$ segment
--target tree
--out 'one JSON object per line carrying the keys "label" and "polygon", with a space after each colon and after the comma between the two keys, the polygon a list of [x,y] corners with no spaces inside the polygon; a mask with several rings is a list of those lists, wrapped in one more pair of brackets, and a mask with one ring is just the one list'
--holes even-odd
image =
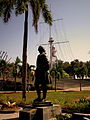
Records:
{"label": "tree", "polygon": [[77,72],[80,78],[81,77],[83,80],[85,75],[86,77],[88,73],[88,71],[87,67],[84,62],[80,62],[79,65],[80,63],[79,68]]}
{"label": "tree", "polygon": [[0,73],[3,77],[3,80],[5,80],[5,74],[7,67],[8,63],[10,59],[8,61],[7,57],[8,58],[7,52],[3,51],[0,51]]}
{"label": "tree", "polygon": [[6,67],[7,64],[5,60],[1,59],[3,60],[0,60],[0,74],[2,75],[3,79],[4,81],[5,79],[5,75],[4,74]]}
{"label": "tree", "polygon": [[63,65],[63,69],[67,74],[71,75],[71,64],[70,66],[69,62],[64,62]]}
{"label": "tree", "polygon": [[87,76],[90,77],[90,61],[88,61],[84,64],[87,66],[88,71]]}
{"label": "tree", "polygon": [[10,19],[13,9],[16,15],[25,13],[24,31],[23,44],[23,69],[22,67],[23,78],[22,76],[23,90],[22,97],[25,101],[26,99],[26,88],[27,72],[27,50],[28,34],[28,12],[29,8],[31,8],[33,17],[33,25],[35,28],[36,33],[38,30],[38,23],[40,16],[40,14],[41,12],[44,19],[44,21],[50,25],[52,25],[52,17],[50,11],[48,10],[48,6],[46,2],[46,0],[1,0],[0,3],[0,16],[3,20],[4,22],[8,22],[9,18]]}
{"label": "tree", "polygon": [[17,69],[19,65],[20,62],[21,64],[21,59],[20,61],[19,57],[16,57],[16,59],[14,65],[13,74],[15,81],[15,92],[16,90],[16,81],[17,73]]}
{"label": "tree", "polygon": [[79,66],[79,60],[77,59],[73,61],[71,61],[71,68],[72,74],[74,78],[75,80],[76,78],[75,77],[77,73]]}

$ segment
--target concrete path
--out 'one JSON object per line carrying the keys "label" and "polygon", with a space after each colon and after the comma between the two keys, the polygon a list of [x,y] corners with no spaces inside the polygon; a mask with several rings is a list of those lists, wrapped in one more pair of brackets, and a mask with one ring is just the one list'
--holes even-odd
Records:
{"label": "concrete path", "polygon": [[0,114],[0,120],[20,120],[18,119],[19,117],[19,112],[15,112],[15,113],[4,114]]}

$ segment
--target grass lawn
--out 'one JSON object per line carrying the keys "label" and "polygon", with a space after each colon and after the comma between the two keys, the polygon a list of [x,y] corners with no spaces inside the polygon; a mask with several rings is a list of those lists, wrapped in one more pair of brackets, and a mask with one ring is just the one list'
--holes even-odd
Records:
{"label": "grass lawn", "polygon": [[[48,92],[47,95],[47,100],[51,101],[53,104],[60,104],[62,108],[71,112],[82,112],[86,111],[87,113],[89,112],[90,114],[89,108],[90,110],[90,100],[87,100],[87,98],[90,98],[90,91],[83,91],[73,92],[69,91],[67,92]],[[5,94],[1,93],[0,96],[0,102],[5,101],[10,101],[8,100],[15,101],[18,103],[23,103],[22,98],[22,93],[20,92],[18,93],[11,93]],[[32,104],[33,101],[37,96],[35,92],[27,92],[27,99],[25,104]]]}

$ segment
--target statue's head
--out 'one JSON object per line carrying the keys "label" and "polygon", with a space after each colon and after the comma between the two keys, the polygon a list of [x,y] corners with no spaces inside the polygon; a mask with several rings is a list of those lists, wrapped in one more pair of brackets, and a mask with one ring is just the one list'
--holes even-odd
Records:
{"label": "statue's head", "polygon": [[45,52],[45,49],[41,46],[39,46],[38,49],[39,52],[41,53]]}

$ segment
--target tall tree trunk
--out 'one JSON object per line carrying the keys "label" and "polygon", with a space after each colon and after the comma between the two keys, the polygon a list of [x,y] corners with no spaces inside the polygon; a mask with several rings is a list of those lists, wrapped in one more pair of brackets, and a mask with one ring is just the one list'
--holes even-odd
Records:
{"label": "tall tree trunk", "polygon": [[[27,75],[27,48],[28,34],[28,11],[29,10],[25,11],[25,17],[24,28],[24,32],[23,45],[23,60],[22,73],[22,99],[25,100],[26,100],[26,89]],[[28,9],[28,6],[27,7]]]}

